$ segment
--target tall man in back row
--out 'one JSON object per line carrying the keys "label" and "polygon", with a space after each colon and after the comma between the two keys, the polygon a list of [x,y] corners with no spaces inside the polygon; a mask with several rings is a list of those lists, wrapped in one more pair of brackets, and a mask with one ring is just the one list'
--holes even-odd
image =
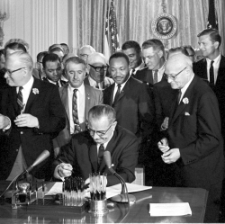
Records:
{"label": "tall man in back row", "polygon": [[134,170],[137,163],[137,149],[138,145],[136,137],[131,133],[117,124],[115,111],[112,107],[102,104],[92,107],[88,114],[88,130],[80,133],[73,136],[69,144],[61,148],[61,153],[57,160],[54,163],[54,176],[59,179],[71,175],[73,170],[74,174],[81,177],[88,182],[89,174],[96,172],[107,172],[107,184],[108,186],[116,184],[120,182],[117,178],[108,171],[106,164],[103,158],[103,154],[105,150],[110,151],[112,158],[112,163],[116,172],[122,176],[126,182],[131,182],[135,180]]}
{"label": "tall man in back row", "polygon": [[168,59],[165,67],[168,81],[173,89],[179,89],[178,100],[174,102],[173,109],[169,118],[169,125],[164,137],[158,144],[159,149],[163,152],[162,159],[167,164],[175,163],[176,167],[176,174],[181,174],[175,177],[178,186],[202,188],[208,190],[208,196],[205,219],[206,222],[218,222],[219,208],[219,204],[221,193],[224,170],[223,139],[221,135],[221,126],[218,102],[214,93],[207,83],[194,75],[192,68],[192,61],[186,56],[182,54],[175,54]]}

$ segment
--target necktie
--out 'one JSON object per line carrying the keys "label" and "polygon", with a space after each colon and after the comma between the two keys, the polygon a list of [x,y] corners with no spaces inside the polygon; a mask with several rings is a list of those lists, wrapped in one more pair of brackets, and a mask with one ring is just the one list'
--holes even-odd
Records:
{"label": "necktie", "polygon": [[153,82],[155,85],[158,81],[158,70],[155,70],[154,73]]}
{"label": "necktie", "polygon": [[74,132],[75,134],[80,132],[81,130],[79,124],[78,116],[77,103],[77,91],[79,90],[75,89],[74,88],[73,95],[72,108],[72,112],[74,124]]}
{"label": "necktie", "polygon": [[214,69],[213,65],[214,61],[211,61],[210,72],[210,84],[213,85],[214,85]]}
{"label": "necktie", "polygon": [[121,86],[122,85],[118,84],[118,88],[116,93],[115,96],[114,101],[114,105],[116,103],[120,95],[121,91]]}
{"label": "necktie", "polygon": [[136,72],[135,73],[135,69],[132,69],[131,74],[133,76],[135,76]]}
{"label": "necktie", "polygon": [[20,86],[19,89],[17,96],[18,111],[18,114],[22,114],[24,108],[23,99],[22,91],[23,87]]}
{"label": "necktie", "polygon": [[178,106],[181,98],[182,92],[181,94],[181,89],[179,89],[178,92],[177,100],[178,104]]}
{"label": "necktie", "polygon": [[100,165],[102,161],[104,152],[104,146],[102,143],[99,147],[98,158],[98,165]]}

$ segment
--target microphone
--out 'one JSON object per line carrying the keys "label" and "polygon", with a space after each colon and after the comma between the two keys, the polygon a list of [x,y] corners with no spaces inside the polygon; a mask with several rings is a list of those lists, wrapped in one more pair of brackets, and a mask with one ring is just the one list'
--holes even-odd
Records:
{"label": "microphone", "polygon": [[121,183],[122,189],[120,194],[109,199],[113,200],[112,201],[125,203],[134,204],[136,200],[135,196],[130,194],[128,194],[128,192],[127,188],[126,183],[122,177],[122,176],[119,175],[113,168],[111,156],[111,154],[110,152],[106,150],[103,155],[104,157],[105,162],[110,172],[114,175],[119,179]]}
{"label": "microphone", "polygon": [[12,183],[17,182],[18,179],[23,175],[30,172],[34,167],[38,165],[50,156],[50,152],[48,150],[44,150],[37,158],[29,168],[28,168],[20,174],[13,179],[8,186],[0,196],[0,198],[3,196],[12,184]]}

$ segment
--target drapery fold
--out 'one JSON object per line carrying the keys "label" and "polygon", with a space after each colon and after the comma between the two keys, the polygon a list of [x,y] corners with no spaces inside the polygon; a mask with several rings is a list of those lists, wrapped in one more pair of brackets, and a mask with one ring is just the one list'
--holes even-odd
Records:
{"label": "drapery fold", "polygon": [[[34,60],[38,52],[45,50],[54,43],[68,43],[75,54],[82,45],[88,44],[92,45],[97,51],[103,52],[104,32],[107,0],[12,0],[0,0],[0,10],[5,8],[6,4],[9,12],[9,18],[5,21],[3,27],[4,35],[4,45],[10,38],[21,38],[30,44],[30,52]],[[141,44],[147,39],[154,38],[151,28],[151,21],[163,12],[161,0],[115,0],[115,7],[117,15],[117,23],[120,45],[128,40],[133,40],[137,41]],[[182,45],[191,45],[195,48],[198,48],[197,34],[206,27],[208,16],[208,0],[165,0],[166,7],[166,11],[176,17],[178,22],[178,31],[176,35],[167,41],[167,48],[176,47]],[[215,0],[215,4],[218,15],[219,31],[222,37],[222,44],[221,48],[223,54],[225,50],[225,22],[224,18],[225,4],[225,0]]]}

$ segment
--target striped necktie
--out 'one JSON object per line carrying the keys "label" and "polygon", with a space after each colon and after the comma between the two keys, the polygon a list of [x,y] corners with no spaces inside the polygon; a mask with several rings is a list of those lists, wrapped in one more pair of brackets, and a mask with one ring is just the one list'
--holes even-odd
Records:
{"label": "striped necktie", "polygon": [[18,111],[18,114],[22,114],[23,110],[24,110],[23,97],[22,91],[23,87],[21,86],[20,85],[19,90],[17,96]]}
{"label": "striped necktie", "polygon": [[73,94],[72,107],[72,111],[74,126],[74,134],[79,133],[81,130],[79,123],[78,117],[77,102],[77,93],[78,89],[74,89]]}

